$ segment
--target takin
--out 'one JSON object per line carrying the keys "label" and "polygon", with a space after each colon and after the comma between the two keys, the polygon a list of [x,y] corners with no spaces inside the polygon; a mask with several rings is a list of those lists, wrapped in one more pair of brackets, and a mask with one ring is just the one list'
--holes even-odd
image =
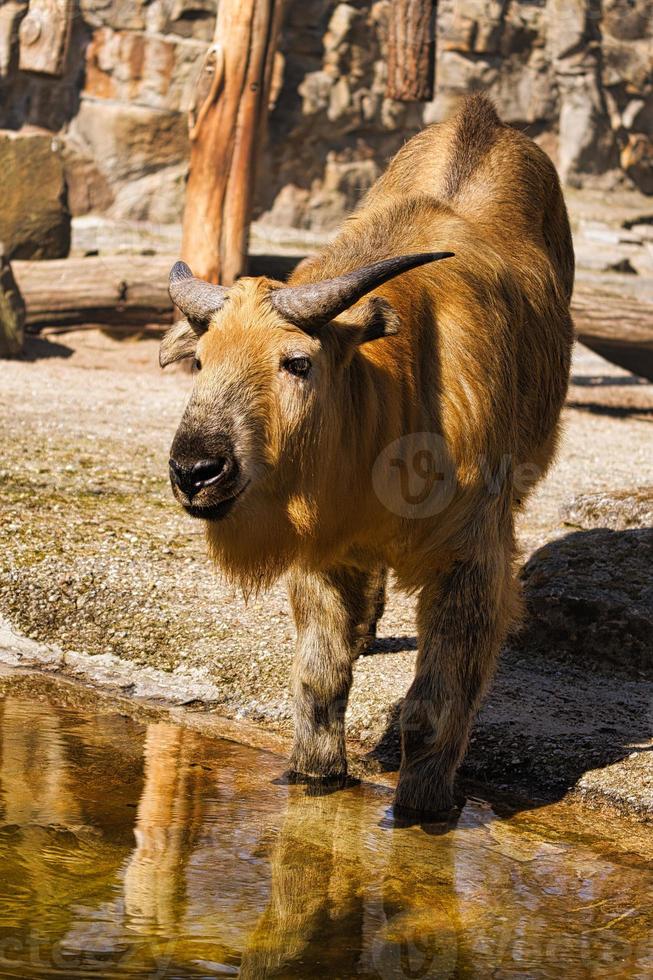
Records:
{"label": "takin", "polygon": [[423,130],[406,143],[331,244],[299,265],[286,284],[263,277],[244,277],[228,288],[200,281],[182,261],[170,273],[170,296],[185,317],[168,331],[161,344],[161,366],[189,356],[197,369],[191,396],[172,444],[169,466],[174,495],[192,517],[205,520],[209,552],[217,565],[248,592],[285,575],[298,636],[292,678],[295,732],[290,768],[296,779],[342,779],[346,774],[345,716],[354,662],[370,640],[383,609],[386,572],[392,569],[398,588],[417,593],[418,652],[415,675],[401,711],[401,763],[395,801],[398,812],[443,813],[454,805],[454,776],[465,751],[473,718],[491,679],[503,640],[520,615],[514,530],[515,515],[554,457],[561,409],[567,389],[573,328],[569,308],[575,269],[569,223],[556,171],[545,153],[527,137],[502,123],[485,95],[468,98],[451,119]]}

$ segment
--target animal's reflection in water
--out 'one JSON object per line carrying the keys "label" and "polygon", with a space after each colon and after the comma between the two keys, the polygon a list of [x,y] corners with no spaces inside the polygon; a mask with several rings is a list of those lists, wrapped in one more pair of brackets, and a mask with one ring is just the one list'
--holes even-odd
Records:
{"label": "animal's reflection in water", "polygon": [[297,791],[288,806],[283,825],[271,853],[272,880],[270,900],[247,944],[242,963],[241,977],[250,978],[281,976],[305,976],[305,963],[314,963],[322,976],[452,977],[458,958],[456,905],[452,898],[451,849],[444,840],[439,850],[440,865],[432,870],[433,878],[426,897],[418,879],[410,874],[401,833],[378,832],[379,799],[371,806],[354,805],[346,796]]}
{"label": "animal's reflection in water", "polygon": [[[242,943],[241,977],[305,976],[308,962],[326,976],[411,974],[420,977],[451,975],[458,958],[456,916],[452,885],[451,847],[444,837],[438,841],[438,867],[432,867],[427,887],[406,866],[421,860],[412,843],[378,822],[384,811],[384,797],[353,790],[332,792],[302,785],[275,785],[276,808],[262,807],[252,820],[252,800],[260,780],[260,795],[270,794],[269,771],[225,780],[202,763],[201,739],[194,733],[163,724],[150,725],[145,742],[146,774],[135,826],[136,846],[124,873],[125,907],[133,928],[156,928],[168,935],[183,934],[188,923],[188,866],[201,867],[196,855],[208,838],[214,846],[211,871],[216,894],[236,878],[247,893],[248,862],[243,851],[250,849],[259,873],[258,888],[249,891],[253,904],[242,909],[242,918],[250,927],[237,937],[225,918],[224,895],[219,897],[213,923],[209,906],[201,910],[202,931],[218,941],[223,954],[234,941]],[[229,820],[215,824],[216,791],[220,801],[242,809],[242,821],[230,814]],[[261,861],[269,865],[268,876],[260,879]]]}
{"label": "animal's reflection in water", "polygon": [[160,930],[174,930],[178,925],[180,907],[185,901],[185,870],[202,827],[202,791],[205,781],[200,767],[191,768],[197,739],[194,733],[165,723],[148,725],[144,748],[145,764],[145,780],[138,807],[134,833],[136,845],[127,865],[124,880],[125,910],[132,919],[156,924]]}
{"label": "animal's reflection in water", "polygon": [[157,721],[144,726],[114,715],[89,715],[41,702],[25,704],[7,697],[0,707],[0,861],[0,975],[25,977],[41,976],[33,956],[48,966],[48,977],[133,976],[180,977],[240,975],[247,980],[260,977],[446,977],[502,975],[557,976],[562,964],[567,976],[650,976],[653,969],[653,923],[648,900],[652,876],[641,863],[621,861],[577,841],[559,840],[527,825],[495,819],[488,808],[468,807],[456,827],[395,827],[388,817],[390,794],[366,785],[320,794],[278,780],[284,763],[274,756]]}
{"label": "animal's reflection in water", "polygon": [[627,941],[618,946],[606,923],[632,909],[643,886],[636,870],[605,860],[589,849],[549,840],[536,832],[494,818],[489,808],[470,809],[457,826],[395,827],[389,817],[390,793],[367,786],[320,792],[305,785],[286,785],[275,779],[281,768],[279,760],[226,742],[211,756],[202,737],[167,725],[153,725],[146,734],[146,774],[135,829],[137,844],[125,873],[125,904],[133,929],[146,920],[174,942],[175,960],[238,965],[242,978],[326,976],[324,977],[439,978],[489,975],[490,969],[527,970],[540,977],[565,962],[570,976],[586,976],[596,961],[608,964],[613,976],[635,975],[643,962],[653,962],[650,928],[626,921]]}

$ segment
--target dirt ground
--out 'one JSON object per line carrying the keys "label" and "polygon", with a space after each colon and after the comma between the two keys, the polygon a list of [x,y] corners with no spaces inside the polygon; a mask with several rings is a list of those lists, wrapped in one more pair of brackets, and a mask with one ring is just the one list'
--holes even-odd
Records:
{"label": "dirt ground", "polygon": [[[161,373],[156,365],[157,343],[150,339],[116,341],[96,329],[29,339],[25,360],[0,362],[0,484],[3,502],[0,529],[0,661],[64,672],[121,693],[184,705],[196,716],[209,710],[242,724],[245,741],[255,726],[286,735],[291,731],[288,680],[294,630],[282,584],[247,603],[218,579],[205,557],[202,526],[189,520],[173,502],[167,482],[167,452],[190,386],[190,377],[180,369]],[[516,644],[504,653],[496,682],[481,712],[462,773],[463,783],[525,794],[533,804],[574,794],[597,806],[606,802],[648,820],[653,816],[653,678],[568,662],[552,654],[535,662]],[[653,484],[653,387],[579,347],[576,352],[559,460],[530,503],[519,528],[524,556],[570,530],[560,520],[560,509],[578,493]],[[358,772],[392,768],[397,761],[396,705],[410,683],[415,657],[413,601],[393,590],[373,654],[358,661],[347,724]]]}

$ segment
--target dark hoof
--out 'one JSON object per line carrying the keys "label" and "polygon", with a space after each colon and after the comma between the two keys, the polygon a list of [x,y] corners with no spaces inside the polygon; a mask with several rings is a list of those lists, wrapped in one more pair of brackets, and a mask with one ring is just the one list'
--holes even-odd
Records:
{"label": "dark hoof", "polygon": [[415,826],[420,826],[431,834],[445,833],[457,824],[461,811],[460,807],[454,804],[444,809],[416,809],[399,804],[394,804],[390,814],[384,826],[400,829]]}
{"label": "dark hoof", "polygon": [[349,776],[346,772],[319,776],[303,773],[290,769],[283,773],[284,774],[273,782],[279,785],[303,785],[306,789],[306,794],[313,797],[326,796],[345,788],[359,785],[360,781]]}
{"label": "dark hoof", "polygon": [[347,772],[321,774],[307,773],[290,768],[284,774],[287,783],[312,784],[342,784],[347,778]]}

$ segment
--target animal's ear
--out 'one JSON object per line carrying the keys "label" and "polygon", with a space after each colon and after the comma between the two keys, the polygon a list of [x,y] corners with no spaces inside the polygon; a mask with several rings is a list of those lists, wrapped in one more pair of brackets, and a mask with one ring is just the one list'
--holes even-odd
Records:
{"label": "animal's ear", "polygon": [[192,325],[186,320],[181,320],[173,325],[166,333],[161,342],[159,350],[159,364],[163,368],[170,364],[185,358],[194,357],[199,338],[206,328],[200,329]]}
{"label": "animal's ear", "polygon": [[386,337],[396,335],[399,331],[400,322],[399,317],[394,308],[388,300],[378,296],[373,296],[364,303],[350,311],[351,322],[358,328],[354,338],[355,343],[359,345]]}

